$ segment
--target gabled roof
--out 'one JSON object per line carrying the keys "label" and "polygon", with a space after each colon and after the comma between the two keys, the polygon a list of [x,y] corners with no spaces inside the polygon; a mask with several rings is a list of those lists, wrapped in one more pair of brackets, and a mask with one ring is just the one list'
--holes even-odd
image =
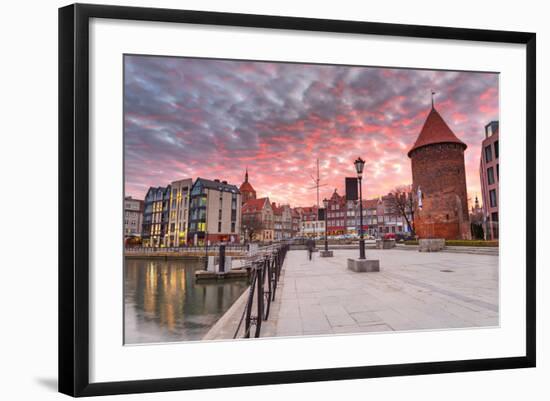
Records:
{"label": "gabled roof", "polygon": [[429,145],[443,143],[454,143],[462,145],[466,149],[467,145],[459,139],[455,135],[434,107],[432,107],[417,139],[413,146],[408,153],[408,156],[411,157],[411,153],[417,149]]}
{"label": "gabled roof", "polygon": [[266,207],[271,207],[271,205],[268,198],[264,197],[264,198],[255,199],[251,199],[246,202],[242,207],[242,213],[254,213],[259,212]]}

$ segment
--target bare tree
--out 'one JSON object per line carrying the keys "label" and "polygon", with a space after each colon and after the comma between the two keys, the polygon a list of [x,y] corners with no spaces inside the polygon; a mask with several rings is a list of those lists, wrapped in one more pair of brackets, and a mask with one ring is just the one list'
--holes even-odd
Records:
{"label": "bare tree", "polygon": [[414,202],[412,192],[410,186],[398,186],[389,193],[392,198],[391,205],[393,215],[394,214],[398,214],[404,218],[413,236],[415,235],[414,222]]}
{"label": "bare tree", "polygon": [[242,230],[248,237],[248,241],[252,241],[254,235],[262,231],[264,227],[261,220],[257,214],[244,214],[242,217]]}

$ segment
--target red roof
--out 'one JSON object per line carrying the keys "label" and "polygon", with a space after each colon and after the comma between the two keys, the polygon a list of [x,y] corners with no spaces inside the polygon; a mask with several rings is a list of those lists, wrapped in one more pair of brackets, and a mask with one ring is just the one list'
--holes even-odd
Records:
{"label": "red roof", "polygon": [[257,199],[251,199],[246,202],[242,207],[242,213],[253,213],[261,211],[264,207],[266,203],[269,204],[269,202],[268,198],[261,198]]}
{"label": "red roof", "polygon": [[255,191],[251,184],[247,181],[246,181],[242,183],[239,189],[241,193],[244,192],[255,192]]}
{"label": "red roof", "polygon": [[412,152],[417,149],[428,145],[442,143],[454,143],[462,145],[466,149],[467,145],[459,139],[456,136],[449,127],[435,108],[432,108],[428,116],[416,141],[408,154],[410,158]]}

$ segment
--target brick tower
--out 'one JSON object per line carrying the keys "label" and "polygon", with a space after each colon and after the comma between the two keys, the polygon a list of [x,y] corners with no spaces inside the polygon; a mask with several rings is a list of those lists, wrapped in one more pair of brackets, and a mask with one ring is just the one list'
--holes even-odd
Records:
{"label": "brick tower", "polygon": [[412,148],[408,153],[411,160],[413,183],[413,192],[416,196],[420,193],[422,197],[421,202],[415,202],[415,208],[414,225],[416,234],[421,238],[470,239],[470,233],[465,171],[464,152],[467,147],[452,131],[435,108],[432,100],[432,107],[417,139]]}
{"label": "brick tower", "polygon": [[242,204],[244,205],[247,201],[252,199],[256,199],[256,192],[248,180],[248,171],[246,168],[245,178],[244,182],[240,186],[239,190],[241,194]]}

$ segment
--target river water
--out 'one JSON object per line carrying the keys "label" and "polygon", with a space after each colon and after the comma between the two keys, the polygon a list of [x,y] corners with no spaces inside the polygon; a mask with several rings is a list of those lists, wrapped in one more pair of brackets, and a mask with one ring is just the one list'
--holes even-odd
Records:
{"label": "river water", "polygon": [[244,280],[232,280],[195,283],[194,272],[203,268],[203,262],[196,260],[178,260],[168,261],[137,259],[126,259],[124,282],[124,344],[156,343],[200,340],[245,290],[249,284]]}

